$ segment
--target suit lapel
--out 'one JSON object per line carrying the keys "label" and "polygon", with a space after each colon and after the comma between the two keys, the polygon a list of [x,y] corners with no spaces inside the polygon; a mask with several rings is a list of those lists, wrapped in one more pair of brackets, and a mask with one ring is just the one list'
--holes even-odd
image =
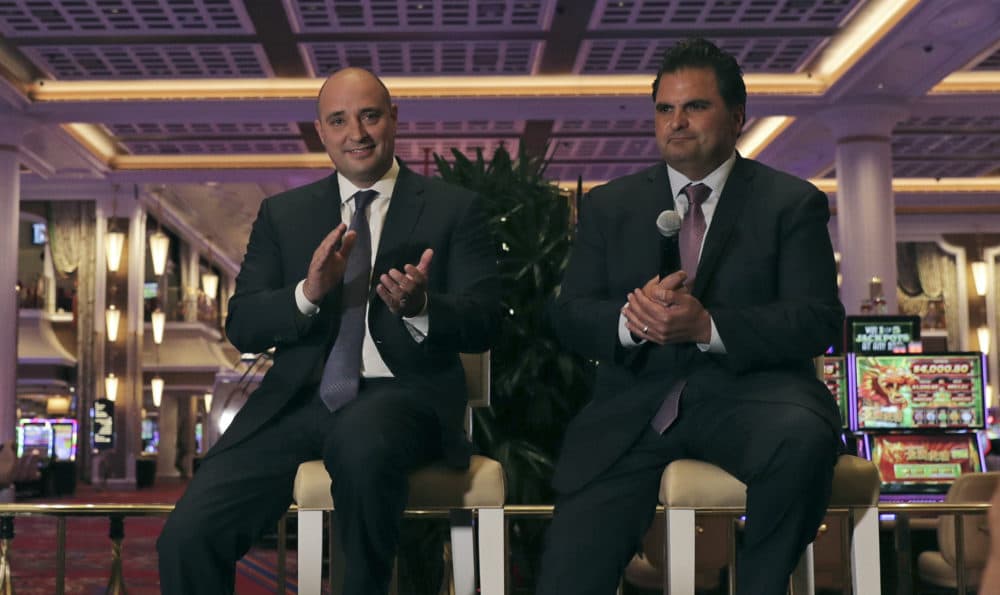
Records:
{"label": "suit lapel", "polygon": [[697,297],[701,296],[710,280],[730,236],[752,192],[752,183],[753,173],[746,160],[738,156],[733,168],[725,184],[724,189],[714,212],[705,240],[700,258],[692,294]]}
{"label": "suit lapel", "polygon": [[373,269],[373,281],[394,265],[400,249],[412,234],[424,206],[424,181],[401,164],[399,176],[395,185],[381,235]]}
{"label": "suit lapel", "polygon": [[[306,229],[312,229],[312,233],[303,237],[315,237],[311,243],[313,251],[330,232],[334,230],[342,221],[340,193],[336,172],[329,176],[327,184],[320,185],[313,197],[313,206],[303,220]],[[326,310],[339,311],[340,285],[338,284],[336,288],[327,294],[320,308]]]}

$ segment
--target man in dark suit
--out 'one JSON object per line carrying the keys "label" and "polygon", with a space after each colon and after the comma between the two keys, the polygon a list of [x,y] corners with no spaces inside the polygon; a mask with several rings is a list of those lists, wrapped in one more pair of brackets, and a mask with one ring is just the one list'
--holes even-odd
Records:
{"label": "man in dark suit", "polygon": [[[783,595],[799,555],[814,537],[828,502],[841,422],[833,397],[815,375],[811,360],[839,338],[844,310],[837,297],[835,265],[827,227],[829,212],[827,197],[809,183],[739,156],[734,148],[745,119],[746,91],[737,61],[705,40],[691,40],[668,50],[653,86],[655,135],[665,162],[594,189],[581,204],[578,233],[552,320],[563,345],[598,363],[593,399],[570,424],[552,483],[559,495],[542,565],[539,594],[610,595],[653,519],[662,469],[672,460],[691,457],[718,465],[748,485],[748,514],[737,566],[737,592],[741,595]],[[683,217],[680,240],[681,271],[667,262],[656,223],[659,213],[676,208]]]}
{"label": "man in dark suit", "polygon": [[[496,335],[500,316],[495,249],[475,194],[413,173],[393,157],[398,113],[383,82],[367,71],[347,68],[329,77],[319,93],[316,129],[337,171],[326,179],[265,199],[253,227],[226,323],[227,336],[242,352],[261,352],[275,346],[272,367],[204,461],[165,526],[158,543],[162,593],[174,595],[234,593],[235,563],[264,531],[272,527],[289,506],[297,467],[304,460],[322,458],[333,479],[332,491],[339,514],[337,528],[346,555],[345,594],[368,595],[387,592],[407,490],[407,475],[416,468],[440,458],[457,467],[467,466],[470,448],[462,429],[467,391],[458,353],[487,351]],[[345,361],[354,366],[355,374],[340,373]],[[355,203],[369,203],[357,217]]]}

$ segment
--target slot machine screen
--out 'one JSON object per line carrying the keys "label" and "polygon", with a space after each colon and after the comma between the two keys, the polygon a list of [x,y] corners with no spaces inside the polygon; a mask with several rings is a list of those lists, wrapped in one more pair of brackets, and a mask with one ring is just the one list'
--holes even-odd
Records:
{"label": "slot machine screen", "polygon": [[35,419],[27,420],[21,419],[17,428],[18,438],[18,457],[33,453],[46,458],[51,456],[52,443],[53,439],[51,426],[48,421]]}
{"label": "slot machine screen", "polygon": [[848,400],[848,380],[845,366],[846,362],[844,356],[838,356],[826,355],[823,359],[823,377],[826,385],[836,400],[841,416],[843,426],[847,428],[849,419]]}
{"label": "slot machine screen", "polygon": [[157,453],[158,449],[159,434],[157,420],[146,418],[141,421],[141,438],[143,449],[143,453],[152,454]]}
{"label": "slot machine screen", "polygon": [[870,316],[848,316],[845,321],[845,351],[869,355],[878,354],[907,353],[909,345],[920,340],[920,320],[919,316],[889,315]]}
{"label": "slot machine screen", "polygon": [[51,421],[53,437],[53,455],[56,460],[63,461],[74,461],[76,456],[77,446],[77,421],[72,419],[57,419]]}
{"label": "slot machine screen", "polygon": [[973,433],[932,435],[920,434],[868,435],[865,439],[867,454],[879,469],[883,493],[943,493],[961,474],[984,471],[983,451],[980,447],[977,434]]}
{"label": "slot machine screen", "polygon": [[985,427],[985,359],[981,353],[958,353],[954,354],[928,355],[919,354],[872,356],[853,355],[852,376],[851,380],[856,403],[852,410],[852,427],[857,430],[902,429],[980,429]]}

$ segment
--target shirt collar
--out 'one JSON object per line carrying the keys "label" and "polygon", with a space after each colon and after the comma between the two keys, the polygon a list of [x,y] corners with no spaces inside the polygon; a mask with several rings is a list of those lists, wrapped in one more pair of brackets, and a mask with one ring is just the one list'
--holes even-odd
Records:
{"label": "shirt collar", "polygon": [[356,186],[345,177],[338,172],[337,179],[340,195],[341,204],[348,202],[358,191],[370,189],[378,192],[377,198],[391,198],[400,170],[400,166],[398,160],[394,158],[388,171],[373,185],[367,188],[361,188]]}
{"label": "shirt collar", "polygon": [[682,195],[682,190],[688,185],[694,183],[701,183],[711,188],[712,193],[707,201],[715,201],[720,194],[725,183],[735,164],[736,156],[735,150],[728,159],[701,180],[692,180],[667,164],[670,186],[674,193],[675,200],[680,197],[686,208],[687,202],[686,195]]}

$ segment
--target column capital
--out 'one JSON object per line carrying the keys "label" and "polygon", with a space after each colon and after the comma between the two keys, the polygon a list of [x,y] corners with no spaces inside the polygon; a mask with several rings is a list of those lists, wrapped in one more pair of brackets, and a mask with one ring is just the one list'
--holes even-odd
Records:
{"label": "column capital", "polygon": [[888,140],[895,125],[908,116],[908,110],[899,102],[872,102],[832,107],[819,112],[818,116],[834,135],[838,143],[853,138],[868,138],[872,139],[881,138]]}

